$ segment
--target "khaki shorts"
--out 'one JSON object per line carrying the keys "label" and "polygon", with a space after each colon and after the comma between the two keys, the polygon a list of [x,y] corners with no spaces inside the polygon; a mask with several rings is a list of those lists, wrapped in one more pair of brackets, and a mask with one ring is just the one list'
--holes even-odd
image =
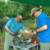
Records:
{"label": "khaki shorts", "polygon": [[40,50],[50,50],[50,43],[40,43]]}

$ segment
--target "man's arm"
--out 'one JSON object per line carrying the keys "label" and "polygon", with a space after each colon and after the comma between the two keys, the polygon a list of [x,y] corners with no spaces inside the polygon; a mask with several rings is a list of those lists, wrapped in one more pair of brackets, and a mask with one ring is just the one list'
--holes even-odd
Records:
{"label": "man's arm", "polygon": [[33,33],[34,34],[38,34],[36,33],[40,32],[44,31],[48,29],[48,27],[49,26],[45,25],[40,28],[36,29]]}
{"label": "man's arm", "polygon": [[6,25],[5,27],[5,31],[11,33],[12,33]]}
{"label": "man's arm", "polygon": [[40,28],[36,30],[36,32],[40,32],[44,31],[48,29],[48,27],[49,26],[45,25]]}
{"label": "man's arm", "polygon": [[5,27],[5,31],[11,34],[12,35],[14,35],[14,33],[10,31],[10,30],[6,25]]}

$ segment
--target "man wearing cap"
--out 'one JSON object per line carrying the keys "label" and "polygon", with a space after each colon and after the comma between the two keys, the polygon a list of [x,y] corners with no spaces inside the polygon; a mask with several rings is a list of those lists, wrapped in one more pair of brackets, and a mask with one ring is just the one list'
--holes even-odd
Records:
{"label": "man wearing cap", "polygon": [[16,16],[16,18],[12,18],[6,23],[5,28],[5,39],[4,46],[4,50],[9,50],[9,48],[13,43],[12,44],[13,39],[16,34],[16,32],[17,34],[19,30],[23,27],[22,24],[22,17],[23,16],[20,15]]}
{"label": "man wearing cap", "polygon": [[32,33],[37,34],[38,32],[38,35],[40,43],[40,50],[49,50],[50,48],[50,26],[49,19],[46,13],[43,12],[39,10],[41,9],[37,7],[33,8],[31,11],[31,15],[36,17],[37,19],[37,30]]}

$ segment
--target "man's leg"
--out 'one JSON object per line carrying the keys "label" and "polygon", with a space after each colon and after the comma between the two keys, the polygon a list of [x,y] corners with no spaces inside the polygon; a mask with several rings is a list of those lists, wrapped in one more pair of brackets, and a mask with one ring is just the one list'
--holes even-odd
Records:
{"label": "man's leg", "polygon": [[49,43],[40,43],[40,50],[49,50]]}
{"label": "man's leg", "polygon": [[5,32],[5,37],[4,46],[4,50],[9,50],[9,33]]}
{"label": "man's leg", "polygon": [[12,42],[13,38],[14,37],[10,35],[10,33],[5,32],[5,39],[4,46],[4,50],[9,50],[9,48]]}
{"label": "man's leg", "polygon": [[49,50],[50,50],[50,42],[49,44]]}

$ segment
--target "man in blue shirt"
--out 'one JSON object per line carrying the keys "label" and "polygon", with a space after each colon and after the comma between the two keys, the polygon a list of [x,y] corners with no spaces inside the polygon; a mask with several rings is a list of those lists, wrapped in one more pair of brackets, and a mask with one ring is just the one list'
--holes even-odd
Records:
{"label": "man in blue shirt", "polygon": [[50,25],[49,21],[50,21],[46,13],[42,13],[44,12],[40,11],[40,8],[38,7],[36,7],[31,10],[31,15],[35,16],[37,19],[37,30],[32,33],[37,34],[38,32],[38,36],[40,41],[40,50],[49,50],[50,48]]}
{"label": "man in blue shirt", "polygon": [[[5,39],[4,46],[4,50],[9,50],[10,45],[14,44],[12,42],[15,34],[17,34],[17,33],[21,28],[22,30],[23,25],[22,24],[22,17],[23,16],[19,15],[15,18],[12,18],[6,23],[5,28]],[[15,50],[15,48],[13,49]]]}

